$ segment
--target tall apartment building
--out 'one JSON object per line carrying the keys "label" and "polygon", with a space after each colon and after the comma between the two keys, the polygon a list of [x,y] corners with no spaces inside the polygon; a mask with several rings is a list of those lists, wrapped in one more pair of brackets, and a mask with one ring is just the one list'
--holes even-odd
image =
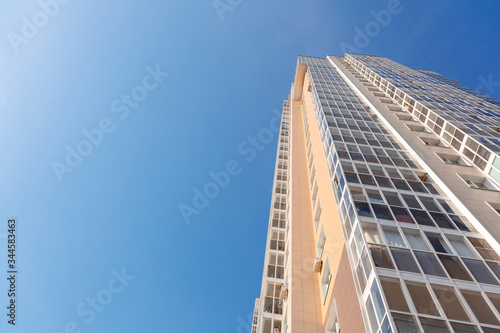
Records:
{"label": "tall apartment building", "polygon": [[325,59],[299,56],[290,95],[283,106],[261,293],[255,304],[252,333],[278,333],[443,332],[500,332],[500,157],[500,102],[461,86],[454,81],[431,71],[411,69],[383,57],[347,54],[343,57],[329,56]]}

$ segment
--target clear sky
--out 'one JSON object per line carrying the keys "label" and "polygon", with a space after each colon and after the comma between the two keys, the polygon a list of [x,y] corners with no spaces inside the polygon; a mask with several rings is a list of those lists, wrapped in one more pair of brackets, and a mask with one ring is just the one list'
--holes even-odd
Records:
{"label": "clear sky", "polygon": [[[7,279],[0,279],[0,331],[53,333],[70,332],[248,332],[248,318],[260,289],[276,149],[276,134],[271,141],[251,148],[252,137],[267,128],[289,93],[297,55],[317,56],[342,55],[346,48],[362,53],[385,56],[413,68],[430,69],[496,98],[500,98],[500,1],[452,1],[349,1],[219,0],[210,0],[137,2],[133,1],[1,1],[0,23],[0,270],[7,276],[7,253],[6,247],[7,219],[17,218],[16,328],[7,323]],[[204,201],[194,194],[213,181],[212,175],[218,174],[220,185],[207,187],[211,197]],[[220,170],[230,170],[229,178],[221,176]],[[390,18],[379,11],[392,10]]]}

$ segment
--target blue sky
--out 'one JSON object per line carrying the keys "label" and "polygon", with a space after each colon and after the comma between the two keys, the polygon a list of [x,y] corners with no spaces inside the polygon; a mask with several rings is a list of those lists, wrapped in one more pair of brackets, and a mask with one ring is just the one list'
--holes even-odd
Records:
{"label": "blue sky", "polygon": [[[297,55],[319,56],[342,55],[341,42],[358,48],[361,53],[385,56],[410,67],[434,70],[493,97],[500,98],[500,48],[498,40],[500,5],[498,1],[385,1],[282,1],[244,0],[219,16],[211,0],[132,2],[73,1],[48,8],[52,16],[42,14],[39,1],[3,2],[0,14],[0,157],[0,233],[5,233],[10,216],[18,220],[17,332],[59,333],[72,330],[86,332],[243,332],[255,298],[259,297],[276,148],[276,135],[250,160],[237,149],[267,127],[289,94]],[[180,204],[192,205],[194,189],[202,190],[211,180],[210,173],[225,170],[229,162],[238,163],[239,173],[231,176],[227,185],[186,223],[178,208]],[[372,15],[390,7],[398,8],[365,42],[356,44],[357,27],[362,31],[375,19]],[[67,148],[88,153],[70,172],[63,172],[60,181],[54,171],[54,162],[65,164]],[[133,93],[141,99],[122,120],[124,110],[115,113],[111,103]],[[5,239],[0,239],[0,267],[5,273],[7,256]],[[0,282],[0,304],[5,310],[7,281]],[[94,133],[95,144],[86,147],[84,131]],[[2,313],[0,331],[14,332]],[[106,304],[92,309],[91,301],[97,298]],[[22,26],[35,22],[41,26],[35,31]],[[103,123],[109,133],[95,134]],[[150,71],[157,72],[156,82]]]}

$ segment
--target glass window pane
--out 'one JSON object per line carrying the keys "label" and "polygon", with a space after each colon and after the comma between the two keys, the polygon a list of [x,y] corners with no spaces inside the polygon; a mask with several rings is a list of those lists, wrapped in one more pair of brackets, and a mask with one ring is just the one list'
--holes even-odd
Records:
{"label": "glass window pane", "polygon": [[409,194],[402,194],[402,196],[408,207],[412,208],[416,208],[420,209],[421,207],[421,206],[414,196]]}
{"label": "glass window pane", "polygon": [[476,258],[478,257],[468,245],[463,237],[457,236],[452,236],[448,235],[445,237],[447,237],[452,246],[455,250],[460,256]]}
{"label": "glass window pane", "polygon": [[418,224],[422,225],[435,226],[435,225],[428,213],[425,211],[412,209],[410,210],[415,219]]}
{"label": "glass window pane", "polygon": [[432,211],[440,212],[440,210],[432,197],[419,196],[419,198],[422,203],[427,209],[427,210]]}
{"label": "glass window pane", "polygon": [[427,314],[432,315],[439,316],[439,313],[433,300],[425,284],[413,282],[406,281],[406,285],[411,296],[414,305],[418,313]]}
{"label": "glass window pane", "polygon": [[421,235],[420,231],[416,230],[407,229],[403,228],[403,233],[405,234],[406,238],[412,249],[419,250],[423,250],[425,251],[430,250],[429,249],[425,241]]}
{"label": "glass window pane", "polygon": [[432,318],[419,317],[419,319],[423,328],[424,332],[433,333],[450,333],[450,331],[447,326],[445,322],[443,320],[431,319]]}
{"label": "glass window pane", "polygon": [[369,318],[369,321],[373,332],[376,332],[378,327],[375,315],[375,311],[373,305],[371,301],[371,297],[368,297],[365,306],[366,306]]}
{"label": "glass window pane", "polygon": [[373,217],[368,203],[360,202],[354,202],[358,216]]}
{"label": "glass window pane", "polygon": [[366,202],[367,201],[362,189],[363,188],[350,186],[349,188],[351,193],[352,199],[356,201],[362,201]]}
{"label": "glass window pane", "polygon": [[374,243],[383,244],[376,225],[368,224],[364,225],[363,224],[363,228],[365,236],[367,242]]}
{"label": "glass window pane", "polygon": [[465,269],[463,265],[459,260],[457,257],[450,256],[446,255],[438,254],[438,256],[441,262],[447,271],[449,275],[453,278],[460,279],[468,281],[472,281],[472,279],[469,274]]}
{"label": "glass window pane", "polygon": [[377,176],[385,176],[384,169],[382,167],[378,166],[376,166],[370,165],[370,168],[373,174]]}
{"label": "glass window pane", "polygon": [[449,216],[460,230],[474,232],[475,230],[470,224],[466,218],[462,216],[453,215],[449,215]]}
{"label": "glass window pane", "polygon": [[373,283],[371,290],[372,298],[376,311],[378,317],[378,321],[380,325],[386,312],[378,286],[376,283]]}
{"label": "glass window pane", "polygon": [[383,289],[390,310],[402,311],[406,312],[410,312],[405,298],[401,288],[399,280],[386,278],[381,278],[382,289]]}
{"label": "glass window pane", "polygon": [[389,188],[393,188],[393,186],[390,180],[386,177],[376,176],[375,178],[377,182],[380,187]]}
{"label": "glass window pane", "polygon": [[403,205],[400,200],[397,192],[393,192],[383,191],[383,193],[389,205],[399,206],[403,206]]}
{"label": "glass window pane", "polygon": [[497,277],[499,280],[500,278],[500,264],[496,262],[492,262],[488,261],[486,263]]}
{"label": "glass window pane", "polygon": [[[356,163],[354,164],[358,172],[359,173],[366,174],[370,174],[370,173],[367,166],[364,164],[358,164]],[[353,147],[355,147],[354,145]]]}
{"label": "glass window pane", "polygon": [[493,304],[497,310],[498,311],[500,312],[500,294],[488,293],[486,293],[488,297]]}
{"label": "glass window pane", "polygon": [[362,184],[369,185],[374,185],[376,186],[375,180],[374,180],[373,176],[369,175],[361,174],[359,174],[359,178],[360,178]]}
{"label": "glass window pane", "polygon": [[477,281],[483,283],[498,285],[497,281],[493,275],[482,261],[464,258],[462,258],[463,261]]}
{"label": "glass window pane", "polygon": [[452,250],[449,247],[440,234],[432,233],[425,233],[431,244],[437,252],[439,252],[453,254]]}
{"label": "glass window pane", "polygon": [[397,221],[401,222],[414,223],[412,218],[409,213],[407,209],[405,208],[390,206],[392,207],[390,207]]}
{"label": "glass window pane", "polygon": [[442,228],[452,229],[456,229],[452,223],[449,219],[446,214],[432,212],[430,213],[437,225]]}
{"label": "glass window pane", "polygon": [[356,173],[350,172],[344,172],[344,174],[346,178],[347,182],[354,183],[360,184],[358,177]]}
{"label": "glass window pane", "polygon": [[425,274],[433,275],[437,276],[446,277],[446,275],[442,267],[439,262],[435,257],[434,254],[426,252],[415,251],[414,253],[421,267]]}
{"label": "glass window pane", "polygon": [[412,333],[420,333],[420,331],[415,322],[415,320],[413,316],[401,314],[399,313],[391,313],[397,330],[397,332]]}
{"label": "glass window pane", "polygon": [[378,204],[384,204],[384,202],[381,195],[379,191],[374,189],[366,189],[367,194],[369,198],[370,202]]}
{"label": "glass window pane", "polygon": [[476,249],[483,258],[487,260],[491,260],[500,261],[500,258],[497,253],[493,250],[488,249],[476,248]]}
{"label": "glass window pane", "polygon": [[418,267],[409,250],[395,248],[391,248],[391,252],[393,256],[397,266],[400,270],[412,272],[416,273],[420,273],[420,271]]}
{"label": "glass window pane", "polygon": [[468,239],[472,244],[473,246],[477,248],[477,247],[482,248],[491,249],[490,245],[488,243],[485,239],[478,238],[468,237]]}
{"label": "glass window pane", "polygon": [[493,328],[487,327],[481,327],[484,333],[500,333],[500,329]]}
{"label": "glass window pane", "polygon": [[384,205],[371,204],[376,217],[380,219],[392,220],[393,221],[394,220],[388,207]]}
{"label": "glass window pane", "polygon": [[[398,178],[398,179],[402,178],[397,169],[392,168],[388,167],[384,168],[390,177],[391,178]],[[380,155],[382,155],[381,153]]]}
{"label": "glass window pane", "polygon": [[404,177],[406,179],[411,181],[416,180],[417,180],[417,178],[413,173],[412,171],[408,170],[401,169],[399,170]]}
{"label": "glass window pane", "polygon": [[410,191],[410,187],[408,185],[405,180],[401,179],[396,179],[392,178],[392,181],[394,185],[397,189]]}
{"label": "glass window pane", "polygon": [[383,228],[383,229],[388,245],[402,247],[406,247],[402,238],[399,232],[396,228],[384,227]]}
{"label": "glass window pane", "polygon": [[413,191],[423,193],[428,193],[427,189],[426,188],[423,184],[423,183],[416,181],[408,181],[408,183],[413,190]]}
{"label": "glass window pane", "polygon": [[500,323],[493,312],[488,305],[481,294],[478,292],[466,290],[461,290],[462,294],[468,303],[469,306],[473,312],[480,323],[495,325],[500,325]]}
{"label": "glass window pane", "polygon": [[447,317],[450,319],[463,321],[470,322],[470,321],[462,305],[457,296],[454,288],[449,286],[437,285],[432,284],[431,286],[439,302]]}
{"label": "glass window pane", "polygon": [[369,247],[372,258],[376,267],[388,268],[393,269],[394,267],[390,258],[388,255],[387,249],[385,246],[381,246],[373,245],[369,244]]}
{"label": "glass window pane", "polygon": [[461,323],[451,322],[450,323],[455,333],[480,333],[477,327],[475,326],[470,325]]}
{"label": "glass window pane", "polygon": [[450,201],[446,200],[438,199],[438,201],[444,210],[448,213],[455,214],[457,211],[451,203]]}

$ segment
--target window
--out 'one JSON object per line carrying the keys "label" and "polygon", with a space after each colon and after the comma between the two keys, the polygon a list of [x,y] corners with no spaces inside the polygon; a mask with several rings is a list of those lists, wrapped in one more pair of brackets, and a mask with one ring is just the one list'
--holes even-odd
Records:
{"label": "window", "polygon": [[422,325],[424,332],[441,333],[448,333],[450,332],[446,324],[443,320],[434,319],[423,317],[419,317],[419,319]]}
{"label": "window", "polygon": [[454,165],[470,166],[470,164],[465,161],[460,155],[448,154],[439,153],[435,153],[443,162],[447,164]]}
{"label": "window", "polygon": [[404,208],[391,206],[392,207],[390,207],[397,221],[402,222],[410,223],[414,223],[407,209]]}
{"label": "window", "polygon": [[477,238],[468,237],[468,239],[483,258],[487,260],[491,260],[500,261],[500,258],[496,253],[489,245],[486,240]]}
{"label": "window", "polygon": [[372,207],[376,217],[379,219],[393,220],[393,218],[390,211],[387,206],[383,205],[371,204]]}
{"label": "window", "polygon": [[431,131],[426,127],[422,125],[410,124],[405,124],[411,131],[418,132],[423,132],[430,133]]}
{"label": "window", "polygon": [[468,245],[463,237],[458,236],[446,235],[446,236],[454,249],[460,256],[476,258],[478,257]]}
{"label": "window", "polygon": [[376,267],[386,268],[393,269],[394,267],[392,262],[388,254],[386,246],[382,246],[369,244],[369,249],[373,260]]}
{"label": "window", "polygon": [[426,188],[423,184],[423,183],[416,181],[408,181],[408,183],[414,192],[427,193],[428,193],[427,189]]}
{"label": "window", "polygon": [[410,251],[405,249],[394,248],[390,248],[395,261],[398,268],[400,270],[416,273],[420,273],[420,270],[417,265]]}
{"label": "window", "polygon": [[362,201],[366,202],[367,201],[365,196],[363,192],[363,189],[359,187],[349,186],[349,187],[353,200],[358,201]]}
{"label": "window", "polygon": [[414,253],[421,267],[425,274],[443,277],[447,277],[442,267],[438,261],[433,253],[416,251]]}
{"label": "window", "polygon": [[411,296],[413,302],[418,313],[439,316],[439,313],[433,300],[425,284],[415,282],[411,282],[407,281],[406,285]]}
{"label": "window", "polygon": [[447,216],[446,214],[432,212],[430,213],[437,225],[442,228],[451,229],[456,229],[452,223]]}
{"label": "window", "polygon": [[354,202],[358,216],[363,217],[373,217],[372,213],[371,212],[370,207],[368,203],[360,202]]}
{"label": "window", "polygon": [[457,257],[440,254],[437,255],[450,276],[452,278],[464,280],[468,281],[472,281],[472,279],[467,271],[463,265]]}
{"label": "window", "polygon": [[417,223],[421,225],[434,226],[435,226],[432,220],[429,215],[426,211],[412,209],[410,210]]}
{"label": "window", "polygon": [[321,217],[322,210],[321,203],[321,202],[318,198],[318,204],[316,210],[314,222],[315,228],[316,231]]}
{"label": "window", "polygon": [[457,296],[454,288],[452,287],[441,285],[436,285],[432,284],[431,286],[441,306],[447,317],[450,319],[468,322],[470,321],[460,301]]}
{"label": "window", "polygon": [[481,294],[481,293],[474,291],[465,290],[461,290],[462,295],[466,300],[474,314],[480,323],[495,325],[500,325],[500,323],[493,312],[488,305]]}
{"label": "window", "polygon": [[416,230],[403,228],[403,232],[411,248],[415,250],[423,250],[425,251],[430,250],[429,249],[423,237],[421,236],[420,231]]}
{"label": "window", "polygon": [[386,177],[376,176],[375,178],[377,182],[380,187],[391,188],[393,188],[391,181],[387,178]]}
{"label": "window", "polygon": [[431,244],[434,247],[435,251],[444,253],[453,254],[452,250],[450,248],[445,241],[441,235],[436,233],[425,233]]}
{"label": "window", "polygon": [[321,231],[319,236],[318,243],[317,247],[318,257],[321,258],[326,240],[326,237],[324,229],[324,225],[322,225]]}
{"label": "window", "polygon": [[387,242],[388,245],[402,247],[406,247],[402,238],[397,228],[383,227],[383,229]]}
{"label": "window", "polygon": [[326,327],[326,333],[340,333],[340,326],[339,324],[337,310],[336,301],[334,298],[332,305],[332,309],[331,307],[329,318]]}
{"label": "window", "polygon": [[327,256],[323,270],[321,281],[322,300],[324,304],[326,297],[330,283],[331,278],[331,274],[329,262],[329,258]]}
{"label": "window", "polygon": [[372,243],[384,244],[383,243],[381,239],[378,231],[377,226],[376,224],[368,223],[364,224],[363,223],[363,228],[365,237],[367,242]]}
{"label": "window", "polygon": [[483,189],[488,190],[499,191],[498,190],[492,182],[490,181],[485,177],[476,176],[459,174],[459,175],[462,179],[469,187],[477,189]]}
{"label": "window", "polygon": [[317,181],[315,181],[314,190],[313,189],[312,200],[312,206],[314,209],[316,201],[318,193],[318,186]]}
{"label": "window", "polygon": [[401,202],[397,193],[397,192],[382,191],[389,205],[399,206],[403,206]]}
{"label": "window", "polygon": [[497,262],[491,262],[487,261],[486,263],[497,277],[499,280],[500,278],[500,264]]}
{"label": "window", "polygon": [[415,197],[416,196],[414,196],[410,194],[402,194],[402,196],[407,205],[411,208],[415,208],[420,209],[421,207],[421,206]]}
{"label": "window", "polygon": [[375,180],[374,180],[373,176],[365,174],[359,174],[359,178],[360,178],[362,184],[367,185],[374,185],[376,186]]}
{"label": "window", "polygon": [[497,281],[482,261],[464,258],[462,258],[463,261],[477,281],[483,283],[498,285]]}
{"label": "window", "polygon": [[418,197],[427,210],[431,211],[440,212],[440,210],[437,205],[433,198],[431,197],[422,196],[418,196]]}
{"label": "window", "polygon": [[414,317],[412,316],[399,313],[391,313],[397,330],[397,332],[401,332],[416,333],[420,332],[420,329],[416,325]]}
{"label": "window", "polygon": [[419,137],[419,138],[425,145],[429,146],[444,147],[448,147],[443,141],[437,138]]}
{"label": "window", "polygon": [[386,298],[390,310],[410,312],[405,298],[401,288],[399,280],[395,279],[385,278],[387,277],[381,277],[381,282],[382,288]]}
{"label": "window", "polygon": [[402,179],[396,179],[392,178],[392,181],[394,185],[397,189],[409,191],[411,190],[406,181]]}
{"label": "window", "polygon": [[375,189],[366,189],[366,192],[369,198],[370,202],[377,204],[384,204],[384,202],[381,195],[379,191]]}
{"label": "window", "polygon": [[487,203],[496,213],[500,215],[500,203],[487,202]]}
{"label": "window", "polygon": [[[479,333],[479,331],[476,326],[469,325],[467,324],[452,322],[450,322],[451,325],[455,333]],[[484,332],[488,333],[487,331]]]}
{"label": "window", "polygon": [[360,184],[358,177],[356,173],[350,172],[344,172],[344,174],[346,178],[347,182],[352,183]]}
{"label": "window", "polygon": [[493,304],[497,310],[498,311],[500,312],[500,294],[486,293],[488,297]]}

